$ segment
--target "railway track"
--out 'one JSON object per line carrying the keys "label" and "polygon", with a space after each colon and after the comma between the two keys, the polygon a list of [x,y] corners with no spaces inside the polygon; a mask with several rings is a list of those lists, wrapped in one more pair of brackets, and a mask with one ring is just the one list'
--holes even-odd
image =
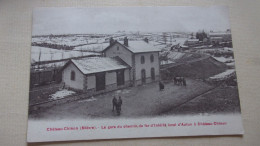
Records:
{"label": "railway track", "polygon": [[209,93],[222,85],[222,84],[219,85],[214,87],[204,92],[189,99],[184,102],[174,106],[175,107],[165,110],[167,111],[165,111],[161,113],[166,113],[179,107],[195,99],[196,98],[197,98],[201,96]]}

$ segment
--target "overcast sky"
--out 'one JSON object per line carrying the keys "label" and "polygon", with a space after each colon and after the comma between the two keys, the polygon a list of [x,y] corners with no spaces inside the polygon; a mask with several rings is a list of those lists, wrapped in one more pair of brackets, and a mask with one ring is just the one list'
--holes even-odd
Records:
{"label": "overcast sky", "polygon": [[132,31],[155,32],[194,32],[203,29],[207,31],[211,30],[222,31],[230,28],[229,19],[228,8],[221,6],[216,6],[212,7],[110,7],[88,8],[35,8],[33,12],[33,35],[56,34],[73,34],[78,33],[82,34],[89,33],[113,33],[117,31]]}

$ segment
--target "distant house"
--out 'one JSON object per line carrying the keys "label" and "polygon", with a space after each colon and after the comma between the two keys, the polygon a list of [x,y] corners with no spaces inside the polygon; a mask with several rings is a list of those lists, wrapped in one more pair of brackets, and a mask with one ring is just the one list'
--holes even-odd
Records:
{"label": "distant house", "polygon": [[185,41],[184,44],[186,46],[193,46],[199,44],[199,39],[189,39]]}
{"label": "distant house", "polygon": [[210,32],[209,35],[209,39],[212,45],[213,43],[213,45],[218,44],[224,42],[230,42],[232,41],[231,32],[232,31],[228,30],[224,32]]}
{"label": "distant house", "polygon": [[92,57],[80,59],[73,59],[66,63],[62,70],[62,80],[67,87],[82,91],[89,95],[93,95],[110,91],[126,87],[140,85],[151,82],[159,80],[159,50],[152,45],[147,41],[130,41],[129,43],[127,38],[125,38],[123,43],[118,42],[111,39],[108,47],[103,50],[103,57]]}

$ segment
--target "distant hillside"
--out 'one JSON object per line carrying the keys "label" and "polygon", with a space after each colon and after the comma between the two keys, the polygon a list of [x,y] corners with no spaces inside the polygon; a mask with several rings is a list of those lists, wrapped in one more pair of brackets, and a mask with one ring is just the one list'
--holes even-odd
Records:
{"label": "distant hillside", "polygon": [[205,79],[220,73],[225,71],[228,68],[226,64],[223,63],[218,61],[212,57],[204,57],[206,58],[194,61],[187,62],[179,65],[174,66],[162,71],[162,77],[163,79],[167,79],[168,77],[179,76],[194,78]]}

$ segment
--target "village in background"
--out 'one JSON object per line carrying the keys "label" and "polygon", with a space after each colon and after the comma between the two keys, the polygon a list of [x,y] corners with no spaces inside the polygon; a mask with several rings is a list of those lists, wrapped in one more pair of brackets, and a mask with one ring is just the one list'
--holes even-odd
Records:
{"label": "village in background", "polygon": [[[93,118],[109,118],[115,116],[112,112],[112,96],[122,96],[123,100],[122,111],[122,117],[133,117],[163,115],[186,114],[236,113],[240,111],[236,76],[231,34],[230,28],[224,31],[206,31],[202,30],[197,32],[163,32],[153,33],[136,31],[136,32],[119,31],[112,34],[82,34],[44,35],[32,36],[30,85],[29,100],[29,118],[42,118],[47,119],[72,117]],[[103,50],[109,46],[111,38],[120,42],[127,38],[129,43],[137,41],[145,41],[159,50],[159,80],[146,84],[137,86],[132,86],[99,94],[88,96],[82,92],[64,86],[62,79],[62,70],[67,62],[73,59],[78,59],[103,56]],[[172,80],[176,77],[186,78],[187,86],[177,84]],[[158,84],[160,80],[165,87],[164,91],[160,91]]]}

